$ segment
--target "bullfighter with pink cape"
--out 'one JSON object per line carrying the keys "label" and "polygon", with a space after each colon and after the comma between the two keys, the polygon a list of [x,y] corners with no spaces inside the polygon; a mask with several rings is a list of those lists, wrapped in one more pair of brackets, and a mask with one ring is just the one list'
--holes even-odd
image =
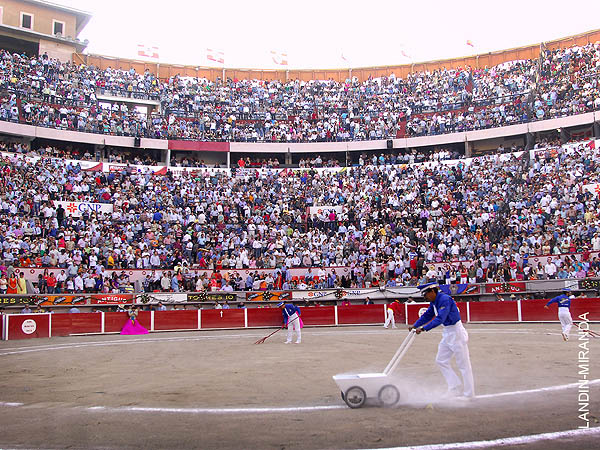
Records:
{"label": "bullfighter with pink cape", "polygon": [[136,306],[132,306],[128,312],[129,318],[126,323],[123,327],[120,333],[122,335],[138,335],[147,334],[150,332],[145,328],[137,321],[138,309]]}

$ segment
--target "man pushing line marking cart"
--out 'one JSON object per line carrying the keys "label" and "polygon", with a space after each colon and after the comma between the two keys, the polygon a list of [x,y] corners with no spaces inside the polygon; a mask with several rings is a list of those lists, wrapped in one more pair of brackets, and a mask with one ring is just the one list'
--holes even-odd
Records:
{"label": "man pushing line marking cart", "polygon": [[439,344],[436,362],[442,373],[448,385],[448,391],[450,395],[460,396],[461,381],[449,363],[453,355],[463,378],[462,395],[467,398],[474,398],[474,383],[468,345],[468,334],[462,323],[459,311],[453,298],[447,294],[440,291],[438,283],[428,283],[418,287],[423,297],[430,302],[430,306],[409,330],[415,330],[417,335],[424,331],[428,331],[440,325],[444,325],[442,339]]}

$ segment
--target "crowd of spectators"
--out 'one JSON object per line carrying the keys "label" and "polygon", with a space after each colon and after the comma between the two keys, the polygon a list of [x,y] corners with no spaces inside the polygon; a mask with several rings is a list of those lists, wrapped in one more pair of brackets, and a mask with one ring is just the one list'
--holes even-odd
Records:
{"label": "crowd of spectators", "polygon": [[[46,155],[32,160],[17,152],[0,159],[0,269],[9,279],[16,267],[48,267],[48,273],[38,285],[63,292],[123,292],[133,288],[125,274],[106,276],[106,269],[171,269],[171,274],[146,281],[146,288],[178,291],[202,288],[232,290],[251,282],[228,272],[244,268],[255,270],[251,285],[295,288],[388,286],[413,285],[426,279],[483,281],[596,276],[599,259],[591,254],[600,250],[600,223],[598,194],[584,191],[582,185],[600,182],[600,150],[581,144],[538,149],[530,161],[527,154],[504,153],[457,160],[445,165],[436,159],[416,164],[389,164],[366,160],[364,165],[337,171],[257,169],[240,178],[229,171],[168,172],[164,175],[152,175],[152,171],[88,172],[64,160]],[[108,214],[84,212],[80,218],[68,215],[57,200],[111,203],[115,212]],[[324,267],[345,266],[351,269],[348,277],[324,275]],[[552,255],[556,271],[533,263],[534,256]],[[311,268],[303,279],[291,277],[288,268]],[[193,268],[211,270],[212,276],[194,277]],[[320,207],[317,213],[309,214],[311,205]],[[439,264],[460,260],[455,266]],[[257,269],[268,269],[262,276]],[[56,282],[45,279],[52,274]]]}
{"label": "crowd of spectators", "polygon": [[[598,72],[600,67],[600,44],[595,44],[553,51],[543,50],[539,59],[512,61],[489,68],[444,69],[409,74],[406,78],[392,76],[365,80],[349,79],[343,82],[328,80],[297,81],[219,80],[214,81],[176,76],[161,81],[148,71],[140,75],[132,70],[104,69],[53,60],[46,55],[30,58],[0,50],[0,119],[25,122],[41,126],[106,134],[163,138],[260,142],[316,142],[395,138],[401,136],[419,136],[482,129],[580,113],[600,109]],[[155,100],[161,109],[148,115],[135,108],[135,102],[101,103],[97,97],[101,93],[130,99],[142,98]]]}

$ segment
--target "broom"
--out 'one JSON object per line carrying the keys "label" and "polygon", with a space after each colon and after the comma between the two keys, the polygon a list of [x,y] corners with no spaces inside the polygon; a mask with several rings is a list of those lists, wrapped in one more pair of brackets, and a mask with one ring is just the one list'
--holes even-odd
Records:
{"label": "broom", "polygon": [[282,327],[277,329],[268,335],[256,341],[254,344],[261,344],[265,342],[266,340],[267,339],[276,333],[286,327],[282,326]]}
{"label": "broom", "polygon": [[[287,327],[285,325],[280,328],[277,329],[268,335],[260,339],[253,344],[261,344],[265,342],[266,340],[267,339],[279,331]],[[288,323],[292,323],[293,321],[299,319],[297,318]]]}
{"label": "broom", "polygon": [[588,334],[590,336],[596,338],[600,338],[600,334],[597,332],[593,331],[589,329],[584,329],[579,326],[579,324],[576,324],[576,325],[579,329],[581,331]]}

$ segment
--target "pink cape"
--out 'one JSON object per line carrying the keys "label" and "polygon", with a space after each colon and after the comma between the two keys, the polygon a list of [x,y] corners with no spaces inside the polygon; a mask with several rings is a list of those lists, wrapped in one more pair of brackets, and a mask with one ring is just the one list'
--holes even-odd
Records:
{"label": "pink cape", "polygon": [[137,320],[133,323],[129,318],[126,323],[123,327],[120,333],[122,335],[138,335],[147,334],[150,332],[142,326]]}

